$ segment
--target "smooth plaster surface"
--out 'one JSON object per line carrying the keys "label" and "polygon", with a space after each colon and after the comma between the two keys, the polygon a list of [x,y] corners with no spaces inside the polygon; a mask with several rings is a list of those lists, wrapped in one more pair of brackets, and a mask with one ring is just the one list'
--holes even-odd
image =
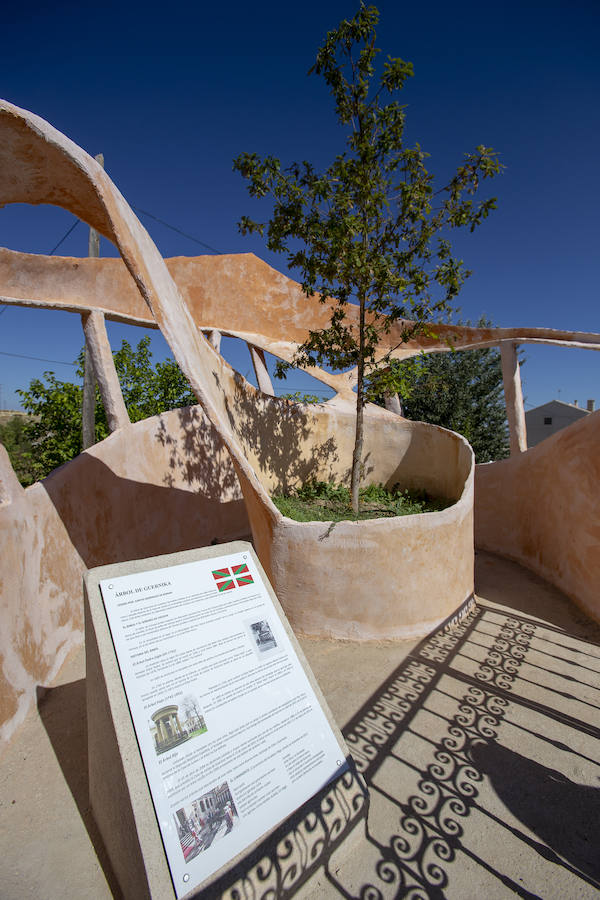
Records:
{"label": "smooth plaster surface", "polygon": [[[366,416],[365,479],[425,488],[455,500],[449,510],[392,522],[345,523],[331,528],[286,520],[271,503],[269,492],[312,476],[344,478],[349,469],[353,429],[352,388],[356,375],[315,374],[339,392],[332,401],[313,408],[281,401],[255,390],[216,353],[215,330],[236,335],[287,360],[309,327],[318,326],[328,314],[317,298],[307,303],[298,285],[249,254],[164,261],[128,205],[97,162],[41,118],[0,101],[0,202],[55,203],[73,212],[118,246],[122,260],[59,260],[0,250],[0,297],[4,301],[66,309],[95,316],[98,328],[89,328],[98,367],[106,370],[106,347],[101,347],[102,316],[159,326],[204,410],[163,417],[157,437],[154,419],[135,427],[121,424],[118,385],[106,379],[107,400],[117,431],[105,442],[25,492],[19,492],[4,459],[0,473],[0,523],[8,547],[2,566],[5,637],[2,676],[7,682],[2,720],[5,737],[24,716],[37,676],[51,677],[71,645],[81,639],[81,601],[76,588],[83,566],[182,548],[244,533],[249,519],[259,556],[296,630],[355,638],[402,637],[422,633],[464,604],[473,589],[473,456],[461,437],[370,407]],[[599,335],[538,329],[478,329],[436,325],[436,335],[422,336],[394,351],[397,356],[446,347],[449,338],[459,347],[489,346],[503,340],[528,340],[600,348]],[[507,545],[494,501],[493,470],[480,478],[481,533],[490,548]],[[546,569],[576,593],[581,566],[564,551],[570,544],[557,540],[558,563]],[[514,555],[529,559],[524,528]],[[395,325],[390,332],[390,347],[400,336]],[[518,481],[510,486],[526,494],[527,487]],[[210,343],[200,332],[211,331]],[[499,493],[509,483],[500,479]]]}
{"label": "smooth plaster surface", "polygon": [[478,547],[499,553],[525,565],[561,589],[596,620],[600,622],[600,411],[596,411],[548,438],[525,453],[509,459],[476,467],[475,490],[475,540]]}
{"label": "smooth plaster surface", "polygon": [[[323,327],[329,321],[330,307],[304,295],[299,284],[250,253],[231,255],[171,258],[165,260],[166,267],[182,296],[198,328],[239,337],[289,361],[298,343],[305,341],[309,328]],[[155,327],[155,321],[122,260],[113,258],[91,259],[51,257],[22,253],[0,247],[0,297],[4,303],[80,312],[97,308],[112,320]],[[396,323],[382,339],[382,352],[394,348],[393,357],[404,358],[425,351],[447,351],[450,344],[458,349],[498,345],[502,341],[530,342],[600,349],[599,334],[542,328],[484,328],[435,323],[430,334],[418,334],[402,342],[401,323]],[[356,371],[335,375],[315,367],[310,373],[348,397],[356,381]],[[351,307],[348,312],[349,319],[356,318]]]}
{"label": "smooth plaster surface", "polygon": [[[422,632],[462,605],[472,592],[472,452],[461,437],[375,409],[368,414],[364,459],[368,480],[435,489],[456,502],[448,511],[419,517],[418,529],[369,523],[339,526],[315,537],[313,525],[294,522],[279,514],[268,494],[275,487],[295,485],[309,476],[343,478],[349,470],[353,428],[352,396],[347,380],[343,399],[311,410],[273,398],[253,389],[229,366],[202,335],[194,319],[192,302],[185,298],[145,230],[99,164],[41,118],[3,102],[0,106],[0,202],[55,203],[69,209],[115,243],[147,309],[162,331],[216,435],[216,441],[227,449],[240,483],[259,556],[295,628],[317,634],[400,637]],[[111,517],[130,516],[136,499],[113,495],[111,505],[86,504],[86,520],[96,520],[95,534],[109,535]],[[267,332],[276,320],[264,279],[265,265],[248,259],[244,274],[262,303]],[[268,278],[284,291],[289,329],[299,328],[299,286],[268,268]],[[142,471],[150,457],[142,451],[134,457],[128,440],[130,425],[115,430],[108,443],[108,453],[120,443],[120,454]],[[70,532],[80,567],[89,537],[84,520]],[[162,509],[143,523],[147,532],[171,528]],[[59,489],[54,507],[64,516],[71,513],[73,490],[66,499]],[[208,447],[197,447],[196,464],[209,469],[215,463]],[[92,356],[102,364],[101,328],[89,328],[90,341],[98,343]],[[135,475],[136,481],[154,483],[165,471],[160,467]],[[115,535],[121,560],[128,555],[121,545],[128,526],[122,521]],[[76,460],[64,469],[63,477],[77,479],[82,462]],[[11,268],[13,257],[2,254],[15,280],[26,277],[26,270]],[[106,386],[110,406],[119,407],[116,386]],[[94,259],[95,267],[82,267],[92,278],[103,271],[103,263]],[[376,589],[387,589],[378,607],[368,602]],[[371,584],[371,559],[376,554],[378,584]],[[399,537],[404,555],[400,568],[394,563]],[[252,269],[263,272],[261,283],[252,285]],[[202,483],[211,492],[215,482],[203,472]],[[433,566],[430,548],[434,543],[441,562]],[[448,577],[448,559],[461,560]],[[62,291],[62,277],[54,282],[54,293]],[[338,605],[337,595],[345,596],[349,607]],[[442,601],[439,592],[441,578],[447,587]],[[149,538],[143,557],[154,551]],[[72,272],[79,273],[79,264],[71,263]],[[323,578],[326,571],[329,583],[325,592]],[[403,583],[411,592],[402,594]]]}

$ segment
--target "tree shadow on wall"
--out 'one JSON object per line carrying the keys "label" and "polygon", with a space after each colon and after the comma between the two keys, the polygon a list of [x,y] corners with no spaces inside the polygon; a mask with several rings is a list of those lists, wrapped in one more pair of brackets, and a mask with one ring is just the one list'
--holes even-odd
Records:
{"label": "tree shadow on wall", "polygon": [[159,416],[156,438],[160,445],[167,449],[169,454],[168,466],[169,470],[163,477],[163,483],[168,487],[174,487],[176,483],[182,481],[194,488],[208,498],[219,501],[225,499],[240,499],[242,495],[236,473],[228,452],[220,436],[203,412],[200,406],[190,406],[176,410],[179,427],[177,434],[168,428],[166,416]]}
{"label": "tree shadow on wall", "polygon": [[337,442],[333,434],[319,442],[313,438],[319,423],[319,416],[305,406],[249,391],[247,384],[239,373],[234,373],[234,391],[232,395],[225,391],[218,376],[214,375],[217,388],[222,394],[230,427],[239,440],[247,458],[256,460],[258,472],[269,480],[272,491],[287,493],[291,489],[313,478],[324,480],[339,478],[339,456]]}

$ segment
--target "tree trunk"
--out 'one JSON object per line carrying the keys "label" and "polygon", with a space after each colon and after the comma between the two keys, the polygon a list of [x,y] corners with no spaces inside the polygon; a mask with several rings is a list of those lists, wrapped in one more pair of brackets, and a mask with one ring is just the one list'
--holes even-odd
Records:
{"label": "tree trunk", "polygon": [[359,494],[363,440],[364,381],[364,350],[365,300],[363,295],[360,299],[359,351],[356,412],[356,426],[351,478],[351,498],[353,513],[358,517],[359,511]]}
{"label": "tree trunk", "polygon": [[355,442],[353,456],[351,482],[351,492],[352,508],[355,515],[359,515],[359,494],[363,440],[363,403],[361,397],[357,395]]}

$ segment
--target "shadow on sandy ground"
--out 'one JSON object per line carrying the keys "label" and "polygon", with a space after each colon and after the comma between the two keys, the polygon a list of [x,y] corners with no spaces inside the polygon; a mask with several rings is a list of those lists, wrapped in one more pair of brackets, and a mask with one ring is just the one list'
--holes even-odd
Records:
{"label": "shadow on sandy ground", "polygon": [[[600,809],[600,644],[597,627],[540,579],[516,565],[488,554],[478,554],[477,607],[454,628],[440,628],[416,646],[367,699],[343,730],[351,753],[370,790],[369,804],[352,769],[291,817],[225,878],[210,888],[210,898],[340,897],[355,900],[403,897],[437,900],[450,896],[473,897],[597,897],[600,890],[600,857],[596,850]],[[88,805],[85,682],[80,680],[39,692],[38,709],[55,754],[115,897],[119,892]],[[353,670],[346,673],[349,691],[360,681],[360,647],[355,648]],[[344,845],[351,833],[360,835],[368,808],[366,833],[349,853]],[[340,658],[347,659],[347,645],[340,644]]]}
{"label": "shadow on sandy ground", "polygon": [[[90,809],[89,799],[86,696],[86,682],[84,678],[57,687],[37,689],[37,705],[39,714],[52,746],[63,775],[75,802],[109,886],[115,898],[121,898],[122,894],[119,887],[103,843]],[[111,789],[107,779],[107,790]]]}

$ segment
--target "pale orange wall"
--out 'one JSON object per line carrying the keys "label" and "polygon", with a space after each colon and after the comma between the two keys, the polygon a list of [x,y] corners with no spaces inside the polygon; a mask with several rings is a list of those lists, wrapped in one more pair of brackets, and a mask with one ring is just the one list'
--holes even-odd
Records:
{"label": "pale orange wall", "polygon": [[173,411],[126,427],[58,469],[44,481],[24,490],[15,481],[4,448],[0,444],[0,545],[0,635],[0,739],[8,739],[35,698],[37,686],[50,682],[70,649],[83,640],[82,580],[84,569],[106,563],[151,556],[244,537],[249,534],[249,524],[234,468],[199,407]]}
{"label": "pale orange wall", "polygon": [[27,490],[15,490],[11,499],[0,504],[0,591],[2,598],[0,609],[0,633],[2,637],[0,665],[0,738],[7,739],[24,716],[36,693],[36,687],[47,683],[55,675],[69,650],[83,639],[83,619],[81,588],[84,566],[42,484],[38,483]]}
{"label": "pale orange wall", "polygon": [[[317,296],[307,299],[298,283],[273,268],[251,252],[219,256],[175,257],[164,262],[196,324],[203,329],[214,328],[247,336],[277,355],[280,350],[286,359],[295,342],[302,343],[307,337],[309,328],[316,329],[329,325],[331,305],[320,303]],[[155,326],[154,318],[122,260],[115,258],[88,259],[55,257],[22,253],[0,247],[0,295],[9,303],[82,311],[94,308],[102,310],[108,319]],[[447,349],[449,341],[456,348],[475,346],[497,346],[500,341],[534,341],[599,348],[600,343],[598,334],[540,328],[482,328],[435,323],[429,334],[418,334],[407,341],[402,340],[402,323],[393,323],[389,332],[381,336],[381,350],[397,347],[394,356],[414,355],[421,349]],[[348,318],[357,320],[357,306],[347,308]]]}
{"label": "pale orange wall", "polygon": [[511,558],[525,565],[562,590],[596,620],[600,622],[600,410],[556,434],[524,453],[503,461],[477,466],[475,486],[475,545]]}
{"label": "pale orange wall", "polygon": [[[345,521],[334,524],[318,522],[301,523],[282,517],[242,475],[241,479],[257,551],[294,631],[318,636],[357,640],[405,639],[426,634],[467,602],[473,593],[474,563],[473,534],[473,454],[467,442],[458,435],[435,426],[410,421],[368,406],[365,417],[365,481],[423,489],[456,502],[441,512],[359,522]],[[291,458],[289,469],[293,477],[348,477],[352,455],[354,415],[349,409],[331,409],[330,404],[322,407],[298,409],[286,441],[278,441],[266,428],[258,428],[258,436],[281,450],[281,459]],[[251,454],[244,448],[264,488],[270,492],[274,482],[271,466],[258,466],[260,442]]]}

